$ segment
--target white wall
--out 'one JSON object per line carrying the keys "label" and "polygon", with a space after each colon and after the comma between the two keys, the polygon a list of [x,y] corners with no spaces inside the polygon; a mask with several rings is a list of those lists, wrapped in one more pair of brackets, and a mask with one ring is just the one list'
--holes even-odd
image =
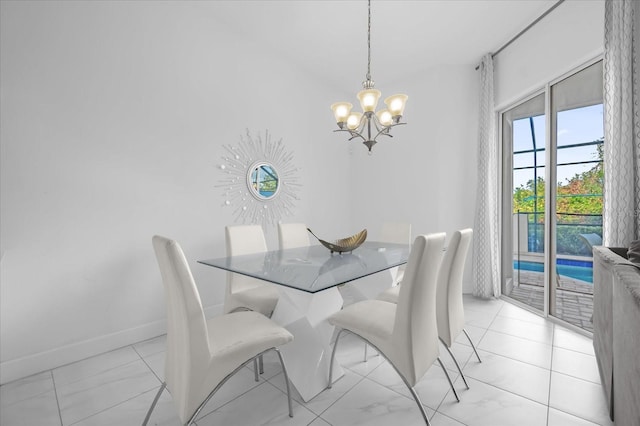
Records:
{"label": "white wall", "polygon": [[[150,237],[157,233],[177,239],[188,256],[206,308],[215,313],[223,300],[224,274],[196,263],[196,259],[224,256],[224,225],[234,222],[231,209],[223,207],[218,182],[222,144],[237,144],[247,128],[254,134],[268,129],[276,140],[281,137],[294,155],[303,186],[295,216],[284,220],[304,220],[319,230],[347,231],[341,212],[324,208],[328,204],[347,205],[349,192],[340,190],[348,178],[347,145],[332,141],[330,130],[335,125],[327,106],[340,95],[310,80],[293,66],[269,55],[254,41],[243,39],[214,19],[216,3],[144,2],[2,2],[1,41],[1,175],[0,381],[4,382],[163,333],[164,297]],[[277,247],[275,226],[267,230],[268,244]],[[284,111],[277,109],[284,104],[294,106]]]}
{"label": "white wall", "polygon": [[[367,226],[374,237],[385,220],[412,223],[412,235],[444,231],[449,236],[456,230],[473,226],[476,186],[477,134],[479,75],[471,65],[436,66],[420,74],[409,75],[397,82],[390,82],[391,89],[383,95],[402,91],[409,94],[405,115],[406,126],[398,126],[392,130],[393,138],[383,138],[374,146],[372,156],[367,155],[364,145],[353,148],[352,193],[352,221],[356,230]],[[464,292],[471,292],[470,252],[464,279]]]}
{"label": "white wall", "polygon": [[565,1],[494,58],[495,104],[498,109],[502,109],[512,103],[543,87],[548,82],[559,77],[590,60],[603,52],[604,32],[604,0],[593,0],[591,1]]}

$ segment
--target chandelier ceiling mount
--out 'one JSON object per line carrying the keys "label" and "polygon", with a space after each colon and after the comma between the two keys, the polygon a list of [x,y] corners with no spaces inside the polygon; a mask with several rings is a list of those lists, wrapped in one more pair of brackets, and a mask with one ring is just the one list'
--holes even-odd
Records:
{"label": "chandelier ceiling mount", "polygon": [[404,94],[398,94],[390,96],[385,99],[386,108],[375,111],[378,101],[382,95],[380,91],[374,88],[375,84],[371,77],[371,0],[368,0],[368,25],[367,29],[368,57],[366,80],[362,83],[363,89],[357,95],[361,105],[363,112],[352,112],[353,105],[348,102],[338,102],[331,105],[339,129],[333,132],[348,132],[350,136],[349,141],[360,137],[371,155],[371,149],[377,142],[377,138],[382,135],[391,137],[390,128],[407,123],[400,122],[408,96]]}

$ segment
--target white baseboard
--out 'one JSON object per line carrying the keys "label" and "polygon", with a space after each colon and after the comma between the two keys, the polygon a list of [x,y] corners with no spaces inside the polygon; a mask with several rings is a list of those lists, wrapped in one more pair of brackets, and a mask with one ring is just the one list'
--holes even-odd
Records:
{"label": "white baseboard", "polygon": [[[151,323],[82,341],[0,363],[0,384],[4,384],[45,371],[78,361],[116,349],[155,337],[166,333],[166,320],[162,319]],[[216,305],[205,308],[205,316],[209,318],[218,315],[222,312],[222,305]]]}

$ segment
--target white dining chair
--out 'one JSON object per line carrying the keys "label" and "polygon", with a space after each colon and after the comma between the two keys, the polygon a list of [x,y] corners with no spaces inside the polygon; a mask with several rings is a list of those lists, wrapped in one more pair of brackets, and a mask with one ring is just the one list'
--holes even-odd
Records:
{"label": "white dining chair", "polygon": [[[479,362],[482,362],[472,341],[464,326],[465,322],[462,286],[462,280],[468,251],[473,233],[472,229],[463,229],[454,233],[444,254],[438,275],[436,298],[436,306],[438,333],[439,339],[444,345],[455,364],[467,388],[469,387],[457,360],[450,348],[459,334],[463,332],[470,343]],[[399,288],[392,288],[380,294],[377,299],[394,303],[398,301]]]}
{"label": "white dining chair", "polygon": [[[223,312],[228,313],[240,310],[250,310],[259,312],[268,317],[272,315],[278,300],[279,295],[277,290],[273,285],[258,279],[239,274],[228,272]],[[228,256],[235,256],[267,252],[266,239],[261,225],[231,225],[225,227],[226,251]]]}
{"label": "white dining chair", "polygon": [[182,250],[176,241],[160,236],[154,236],[152,240],[165,291],[167,310],[167,345],[165,365],[165,379],[158,391],[147,413],[142,425],[146,425],[163,391],[167,389],[170,393],[182,424],[191,425],[200,411],[229,378],[258,356],[273,349],[280,359],[287,389],[289,417],[293,417],[289,380],[284,362],[278,348],[294,339],[290,333],[260,313],[247,311],[225,314],[206,320],[199,294],[188,264]]}
{"label": "white dining chair", "polygon": [[473,233],[473,229],[467,228],[453,233],[442,262],[438,279],[437,302],[437,312],[438,334],[440,339],[454,361],[459,372],[468,389],[467,382],[457,361],[450,349],[453,343],[460,333],[463,332],[471,345],[479,363],[481,360],[475,346],[464,327],[465,321],[462,285],[465,264]]}
{"label": "white dining chair", "polygon": [[438,361],[448,380],[455,397],[459,401],[457,393],[447,371],[439,357],[438,334],[436,320],[436,291],[438,270],[441,260],[445,237],[444,233],[417,236],[412,247],[403,282],[400,288],[398,304],[374,299],[361,301],[348,306],[329,317],[328,321],[339,329],[331,356],[328,388],[332,386],[333,362],[341,334],[345,331],[355,334],[377,350],[393,367],[407,386],[416,402],[427,425],[430,424],[426,412],[414,387],[434,362]]}
{"label": "white dining chair", "polygon": [[278,228],[279,246],[280,250],[302,247],[306,247],[310,245],[309,233],[306,224],[302,223],[284,223],[278,222]]}
{"label": "white dining chair", "polygon": [[[411,224],[406,222],[384,222],[381,227],[380,237],[380,241],[398,244],[411,244]],[[392,277],[391,288],[392,290],[386,290],[391,291],[397,295],[399,289],[395,288],[403,279],[406,268],[406,264],[391,269],[390,272]],[[366,362],[368,358],[368,347],[365,343],[364,350],[364,361]]]}

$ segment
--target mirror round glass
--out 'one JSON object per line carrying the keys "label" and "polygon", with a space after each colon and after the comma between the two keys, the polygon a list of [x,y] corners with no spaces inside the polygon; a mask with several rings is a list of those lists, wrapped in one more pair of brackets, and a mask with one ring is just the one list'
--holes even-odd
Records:
{"label": "mirror round glass", "polygon": [[258,162],[249,168],[247,176],[247,183],[250,193],[256,198],[260,200],[268,200],[274,198],[278,193],[280,186],[277,172],[272,164],[264,162]]}

